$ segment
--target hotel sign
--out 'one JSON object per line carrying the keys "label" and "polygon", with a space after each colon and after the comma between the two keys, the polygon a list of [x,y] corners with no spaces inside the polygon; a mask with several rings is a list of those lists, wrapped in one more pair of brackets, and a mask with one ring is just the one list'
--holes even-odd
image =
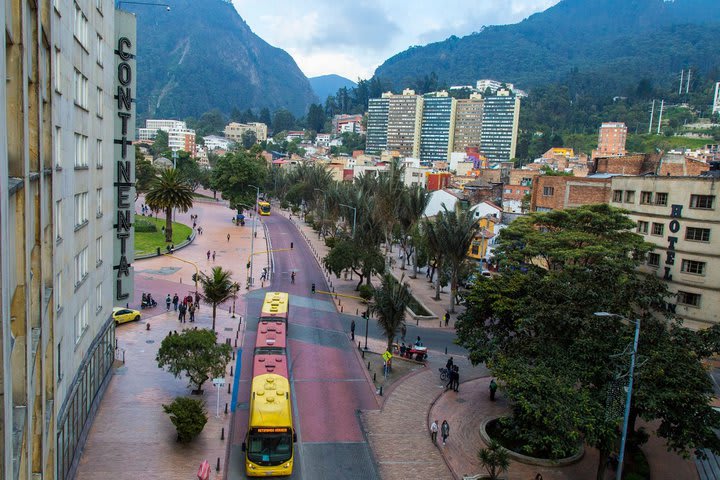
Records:
{"label": "hotel sign", "polygon": [[116,9],[115,16],[116,35],[114,49],[115,66],[114,77],[114,92],[115,108],[114,131],[114,248],[113,269],[115,281],[114,286],[114,298],[116,302],[129,303],[133,292],[134,231],[133,227],[135,190],[134,186],[135,166],[134,148],[132,141],[135,135],[135,100],[132,95],[136,92],[135,68],[136,64],[136,23],[134,15]]}

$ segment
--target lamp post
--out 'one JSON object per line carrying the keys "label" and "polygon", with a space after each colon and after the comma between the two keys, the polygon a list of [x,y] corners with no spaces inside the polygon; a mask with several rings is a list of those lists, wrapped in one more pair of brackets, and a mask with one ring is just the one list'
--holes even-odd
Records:
{"label": "lamp post", "polygon": [[326,206],[326,193],[323,189],[315,188],[314,187],[314,191],[319,191],[323,193],[323,212],[321,220],[321,227],[318,233],[318,238],[320,238],[320,235],[323,233],[324,229],[324,222]]}
{"label": "lamp post", "polygon": [[352,235],[353,241],[355,237],[356,217],[356,207],[353,207],[349,205],[343,204],[338,204],[341,206],[348,207],[346,208],[351,208],[353,211],[353,218]]}
{"label": "lamp post", "polygon": [[253,271],[254,240],[256,233],[256,225],[258,217],[259,187],[252,185],[247,185],[250,187],[256,189],[255,210],[253,220],[253,226],[251,234],[251,247],[249,280],[248,284],[251,286],[254,284]]}
{"label": "lamp post", "polygon": [[366,321],[365,338],[365,343],[364,350],[368,350],[368,331],[369,313],[369,306],[364,315]]}
{"label": "lamp post", "polygon": [[633,347],[631,354],[631,359],[628,384],[625,404],[621,442],[618,461],[618,467],[616,473],[616,480],[621,480],[623,467],[625,449],[627,437],[627,433],[632,395],[634,371],[635,367],[639,339],[640,327],[640,319],[630,320],[621,315],[604,312],[596,312],[595,315],[601,317],[616,317],[635,324],[635,329]]}

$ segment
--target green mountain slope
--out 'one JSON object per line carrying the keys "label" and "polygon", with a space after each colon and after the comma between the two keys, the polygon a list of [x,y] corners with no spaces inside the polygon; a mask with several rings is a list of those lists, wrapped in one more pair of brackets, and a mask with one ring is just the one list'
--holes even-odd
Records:
{"label": "green mountain slope", "polygon": [[219,0],[173,0],[170,10],[145,5],[123,4],[123,8],[137,13],[138,47],[138,87],[137,110],[139,118],[182,118],[199,115],[216,107],[227,114],[235,107],[239,110],[268,108],[272,111],[283,107],[298,115],[304,114],[309,104],[318,101],[309,83],[290,55],[281,49],[273,47],[254,34],[230,3]]}
{"label": "green mountain slope", "polygon": [[720,65],[720,51],[716,47],[720,32],[720,0],[564,0],[541,13],[535,14],[517,24],[482,28],[480,32],[462,38],[454,37],[422,47],[414,47],[390,58],[376,70],[375,75],[395,89],[415,85],[418,79],[434,71],[441,84],[468,84],[482,78],[492,78],[512,82],[522,89],[563,80],[570,72],[601,76],[607,87],[635,84],[641,77],[668,82],[683,69],[692,66],[706,72]]}

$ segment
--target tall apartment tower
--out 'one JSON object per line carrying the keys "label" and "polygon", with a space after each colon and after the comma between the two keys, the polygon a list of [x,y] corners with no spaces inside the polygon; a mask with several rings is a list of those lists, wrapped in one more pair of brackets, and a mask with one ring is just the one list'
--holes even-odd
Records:
{"label": "tall apartment tower", "polygon": [[410,89],[405,89],[401,95],[384,94],[388,99],[387,146],[387,150],[398,152],[400,157],[411,157],[418,158],[419,154],[421,122],[422,122],[423,98]]}
{"label": "tall apartment tower", "polygon": [[429,164],[435,161],[448,161],[453,146],[456,108],[456,100],[448,96],[447,92],[437,92],[433,94],[427,94],[423,99],[423,104],[420,141],[420,161]]}
{"label": "tall apartment tower", "polygon": [[520,109],[520,99],[509,90],[500,88],[494,95],[489,96],[484,100],[480,148],[482,153],[492,162],[507,161],[515,157]]}
{"label": "tall apartment tower", "polygon": [[479,148],[481,140],[484,101],[481,95],[473,93],[469,99],[457,99],[455,118],[454,139],[452,151],[457,152],[464,152],[467,147]]}
{"label": "tall apartment tower", "polygon": [[626,154],[625,150],[627,135],[627,128],[625,124],[620,122],[607,122],[602,124],[599,130],[598,149],[593,152],[593,157],[600,156],[622,156]]}
{"label": "tall apartment tower", "polygon": [[715,114],[720,113],[720,82],[716,82],[715,86],[715,90],[713,100],[713,114]]}
{"label": "tall apartment tower", "polygon": [[78,461],[81,439],[90,425],[89,414],[98,403],[114,358],[114,326],[111,316],[112,306],[132,301],[132,233],[134,150],[130,145],[134,132],[135,17],[115,10],[111,0],[44,1],[6,0],[0,20],[5,36],[0,57],[0,133],[0,335],[2,354],[2,436],[0,464],[3,479],[64,479],[73,477],[72,465]]}
{"label": "tall apartment tower", "polygon": [[389,100],[384,94],[382,98],[374,98],[369,100],[367,129],[366,142],[366,153],[371,154],[378,155],[383,151],[387,149],[387,138],[388,116]]}

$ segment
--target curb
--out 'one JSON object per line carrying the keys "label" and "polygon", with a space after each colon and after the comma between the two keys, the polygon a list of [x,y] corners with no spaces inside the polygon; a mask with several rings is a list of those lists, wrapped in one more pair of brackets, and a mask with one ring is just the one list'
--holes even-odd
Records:
{"label": "curb", "polygon": [[[173,253],[184,248],[191,244],[194,240],[197,234],[197,232],[193,229],[189,239],[182,242],[173,249]],[[164,255],[164,252],[161,251],[160,256],[156,253],[144,254],[135,256],[134,261],[142,260],[144,259],[153,258]]]}

